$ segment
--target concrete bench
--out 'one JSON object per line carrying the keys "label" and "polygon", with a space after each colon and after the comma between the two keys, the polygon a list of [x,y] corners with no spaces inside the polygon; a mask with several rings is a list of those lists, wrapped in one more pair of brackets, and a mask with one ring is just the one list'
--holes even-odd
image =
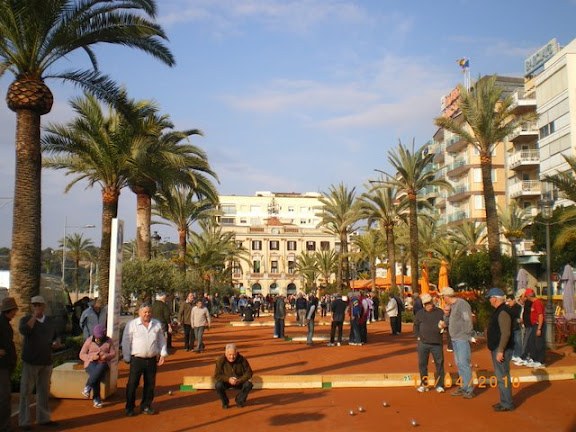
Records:
{"label": "concrete bench", "polygon": [[[251,381],[256,389],[322,389],[322,375],[254,375]],[[213,377],[205,376],[186,376],[180,389],[183,391],[206,390],[214,389],[215,382]]]}
{"label": "concrete bench", "polygon": [[[54,398],[77,399],[85,399],[81,393],[85,386],[88,376],[83,367],[83,363],[79,362],[66,362],[54,368],[52,372],[51,380],[50,395]],[[101,398],[106,400],[111,394],[110,377],[108,371],[104,379],[101,384]]]}

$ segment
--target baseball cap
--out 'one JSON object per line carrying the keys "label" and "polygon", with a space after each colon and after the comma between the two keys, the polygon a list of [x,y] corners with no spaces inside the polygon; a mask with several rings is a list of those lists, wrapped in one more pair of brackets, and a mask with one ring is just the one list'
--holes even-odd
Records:
{"label": "baseball cap", "polygon": [[492,288],[486,293],[485,297],[487,298],[496,297],[505,297],[505,295],[504,291],[499,288]]}
{"label": "baseball cap", "polygon": [[45,301],[43,297],[39,295],[37,296],[33,296],[30,303],[33,304],[45,304]]}
{"label": "baseball cap", "polygon": [[425,293],[421,295],[421,298],[422,304],[426,304],[432,302],[432,298],[430,294],[426,293]]}
{"label": "baseball cap", "polygon": [[450,297],[454,296],[455,293],[453,288],[449,287],[446,287],[442,289],[440,293],[441,296],[446,296]]}
{"label": "baseball cap", "polygon": [[533,289],[531,288],[527,288],[525,291],[525,295],[528,296],[535,296],[535,293]]}

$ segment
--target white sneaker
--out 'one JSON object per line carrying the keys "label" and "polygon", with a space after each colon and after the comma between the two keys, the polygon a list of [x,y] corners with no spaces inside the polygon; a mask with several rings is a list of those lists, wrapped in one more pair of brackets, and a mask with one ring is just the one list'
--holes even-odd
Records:
{"label": "white sneaker", "polygon": [[437,389],[435,389],[437,393],[444,393],[445,391],[445,389],[443,387],[439,386],[437,387],[435,388]]}
{"label": "white sneaker", "polygon": [[536,362],[531,360],[531,361],[528,362],[528,361],[524,364],[525,366],[533,368],[540,364],[541,363]]}
{"label": "white sneaker", "polygon": [[425,386],[421,385],[416,389],[416,390],[421,393],[428,392],[429,390],[429,388]]}
{"label": "white sneaker", "polygon": [[96,398],[93,402],[94,409],[95,408],[102,408],[103,405],[101,401],[97,399]]}
{"label": "white sneaker", "polygon": [[327,345],[328,347],[332,347],[336,345],[333,343],[328,343]]}
{"label": "white sneaker", "polygon": [[341,346],[341,343],[339,342],[335,345],[340,346]]}
{"label": "white sneaker", "polygon": [[91,387],[87,386],[81,391],[82,395],[86,398],[90,398]]}
{"label": "white sneaker", "polygon": [[522,360],[520,357],[513,356],[511,359],[512,362],[514,363],[518,362]]}
{"label": "white sneaker", "polygon": [[545,365],[539,362],[533,362],[533,366],[531,366],[535,369],[545,369]]}

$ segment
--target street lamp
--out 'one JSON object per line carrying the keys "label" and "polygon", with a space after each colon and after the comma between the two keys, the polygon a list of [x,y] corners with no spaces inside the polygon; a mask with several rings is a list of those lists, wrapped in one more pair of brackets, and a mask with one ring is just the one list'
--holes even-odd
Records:
{"label": "street lamp", "polygon": [[521,240],[521,238],[519,237],[513,236],[509,236],[508,239],[510,241],[511,245],[512,253],[512,257],[515,268],[515,273],[513,279],[513,292],[516,293],[518,288],[517,278],[519,269],[519,266],[517,254],[517,247]]}
{"label": "street lamp", "polygon": [[64,235],[62,245],[62,258],[61,281],[64,288],[65,286],[65,279],[66,259],[67,237],[67,228],[88,229],[97,227],[93,224],[79,225],[67,225],[67,215],[65,218],[64,231]]}
{"label": "street lamp", "polygon": [[550,225],[553,214],[553,207],[554,203],[550,198],[545,198],[540,201],[541,215],[545,222],[546,230],[546,262],[547,284],[547,302],[545,310],[545,315],[546,331],[545,335],[547,347],[550,349],[554,349],[555,345],[554,334],[555,323],[554,322],[554,315],[552,291],[551,262],[550,228]]}

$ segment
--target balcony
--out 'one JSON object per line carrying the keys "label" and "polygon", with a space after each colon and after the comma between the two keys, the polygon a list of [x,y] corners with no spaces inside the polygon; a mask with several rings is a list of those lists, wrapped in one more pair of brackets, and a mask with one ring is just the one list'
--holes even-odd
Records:
{"label": "balcony", "polygon": [[464,211],[458,211],[452,214],[448,215],[447,214],[447,219],[448,223],[456,222],[469,218],[469,216],[468,212]]}
{"label": "balcony", "polygon": [[442,163],[444,162],[446,147],[447,146],[443,143],[436,148],[433,161],[435,163]]}
{"label": "balcony", "polygon": [[528,143],[533,142],[538,139],[539,133],[537,126],[535,122],[529,122],[521,125],[514,129],[508,137],[509,141],[516,143]]}
{"label": "balcony", "polygon": [[524,90],[519,90],[512,95],[512,101],[511,108],[515,114],[520,114],[536,110],[536,99],[534,98],[526,97]]}
{"label": "balcony", "polygon": [[453,193],[447,198],[449,202],[457,202],[466,199],[470,197],[471,193],[467,185],[461,185],[455,187]]}
{"label": "balcony", "polygon": [[447,175],[451,177],[458,177],[462,175],[462,174],[470,169],[470,165],[468,165],[468,163],[467,158],[460,158],[456,160],[452,164],[448,166],[447,171]]}
{"label": "balcony", "polygon": [[530,168],[538,166],[540,163],[540,157],[538,149],[531,149],[527,150],[523,150],[516,152],[511,155],[509,159],[509,163],[510,169],[516,170],[524,168]]}
{"label": "balcony", "polygon": [[466,148],[468,144],[465,140],[458,136],[456,136],[446,141],[446,151],[450,153],[458,153],[465,149]]}
{"label": "balcony", "polygon": [[538,180],[525,180],[514,184],[510,186],[510,190],[509,192],[511,198],[517,198],[522,196],[531,197],[537,196],[541,195],[541,182]]}

